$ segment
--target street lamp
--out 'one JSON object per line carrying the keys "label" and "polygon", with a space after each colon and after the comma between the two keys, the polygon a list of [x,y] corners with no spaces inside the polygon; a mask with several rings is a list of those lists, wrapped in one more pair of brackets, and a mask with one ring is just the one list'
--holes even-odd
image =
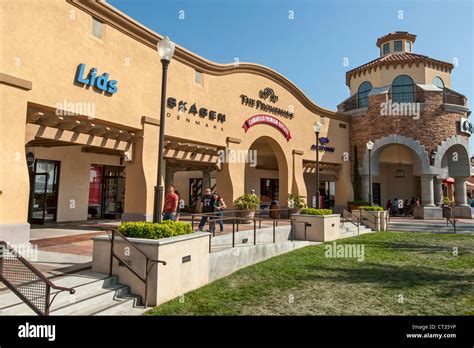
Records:
{"label": "street lamp", "polygon": [[372,183],[371,164],[371,152],[373,148],[374,144],[373,142],[369,140],[366,144],[367,150],[368,148],[369,162],[369,185],[369,205],[371,206],[373,205],[372,190]]}
{"label": "street lamp", "polygon": [[161,100],[160,123],[158,158],[157,181],[155,188],[155,194],[153,222],[157,223],[161,223],[163,194],[162,175],[163,177],[163,151],[164,139],[165,117],[165,104],[167,80],[167,70],[175,49],[175,43],[171,41],[167,36],[157,42],[157,49],[161,59],[162,67],[162,77]]}
{"label": "street lamp", "polygon": [[319,188],[320,184],[319,171],[319,136],[322,126],[322,122],[318,121],[313,124],[313,128],[315,132],[316,136],[316,149],[315,147],[316,153],[316,208],[320,209],[320,195]]}

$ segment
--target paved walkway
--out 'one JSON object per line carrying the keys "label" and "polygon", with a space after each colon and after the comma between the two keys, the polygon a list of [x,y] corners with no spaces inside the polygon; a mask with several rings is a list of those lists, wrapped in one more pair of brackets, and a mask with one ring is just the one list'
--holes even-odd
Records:
{"label": "paved walkway", "polygon": [[[451,224],[447,225],[446,223],[446,219],[442,220],[422,220],[410,218],[403,218],[391,217],[388,225],[388,229],[392,231],[403,231],[418,232],[441,233],[454,233],[454,228]],[[461,233],[474,234],[474,219],[457,219],[456,226],[456,233]]]}

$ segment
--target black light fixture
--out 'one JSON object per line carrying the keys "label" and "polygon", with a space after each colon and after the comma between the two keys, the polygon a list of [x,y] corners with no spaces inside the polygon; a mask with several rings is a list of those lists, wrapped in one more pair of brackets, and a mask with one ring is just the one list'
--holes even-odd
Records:
{"label": "black light fixture", "polygon": [[322,128],[322,124],[319,120],[313,124],[313,128],[315,132],[316,136],[316,188],[316,208],[320,209],[320,193],[319,188],[320,184],[319,169],[319,138],[320,132]]}
{"label": "black light fixture", "polygon": [[399,152],[399,159],[398,168],[397,168],[395,177],[398,178],[405,178],[406,176],[405,170],[401,167],[402,163],[401,162],[401,149],[400,144],[398,144]]}
{"label": "black light fixture", "polygon": [[175,49],[175,43],[171,41],[168,37],[165,37],[157,43],[157,49],[161,59],[162,67],[162,79],[161,100],[159,144],[158,155],[157,183],[155,187],[155,194],[153,222],[157,223],[161,223],[162,212],[163,192],[162,178],[163,174],[163,159],[164,139],[165,117],[165,104],[167,80],[167,70]]}
{"label": "black light fixture", "polygon": [[369,170],[369,205],[371,206],[373,205],[372,190],[372,182],[371,163],[371,152],[373,148],[374,144],[370,139],[366,144],[367,150],[368,148]]}

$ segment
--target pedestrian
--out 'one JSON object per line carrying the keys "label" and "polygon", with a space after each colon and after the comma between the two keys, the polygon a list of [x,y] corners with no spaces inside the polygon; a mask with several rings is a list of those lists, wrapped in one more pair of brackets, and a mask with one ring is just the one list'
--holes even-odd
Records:
{"label": "pedestrian", "polygon": [[176,220],[174,221],[179,221],[180,217],[181,208],[182,210],[184,207],[184,200],[182,199],[180,194],[179,191],[176,190],[175,192],[178,197],[178,203],[176,215]]}
{"label": "pedestrian", "polygon": [[207,188],[204,195],[203,196],[200,204],[199,213],[203,214],[197,230],[199,231],[203,231],[203,229],[206,223],[209,218],[209,213],[213,213],[214,211],[214,207],[212,203],[211,189]]}
{"label": "pedestrian", "polygon": [[[224,215],[224,211],[222,210],[226,208],[226,205],[222,197],[219,196],[218,192],[214,192],[213,195],[213,204],[212,202],[214,209],[214,217],[216,220],[219,219],[217,222],[218,223],[220,227],[220,231],[218,232],[223,232],[224,228],[222,219]],[[215,223],[216,222],[212,223],[210,227],[210,231],[213,232],[215,231]]]}
{"label": "pedestrian", "polygon": [[392,201],[393,200],[389,199],[386,205],[387,210],[390,210],[392,206]]}
{"label": "pedestrian", "polygon": [[165,203],[163,211],[163,220],[169,220],[176,221],[178,204],[178,200],[179,200],[178,196],[175,192],[175,186],[171,184],[168,188],[168,192],[165,198]]}
{"label": "pedestrian", "polygon": [[392,215],[398,215],[399,210],[398,209],[398,198],[395,198],[392,202]]}

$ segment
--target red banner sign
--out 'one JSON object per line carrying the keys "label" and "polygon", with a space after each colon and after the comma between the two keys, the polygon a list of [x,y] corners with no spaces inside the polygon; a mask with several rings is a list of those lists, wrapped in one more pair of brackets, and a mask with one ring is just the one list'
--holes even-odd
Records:
{"label": "red banner sign", "polygon": [[279,120],[272,116],[264,114],[259,114],[251,117],[245,121],[242,127],[246,131],[251,127],[258,124],[268,124],[276,127],[286,138],[288,142],[291,138],[290,130]]}

